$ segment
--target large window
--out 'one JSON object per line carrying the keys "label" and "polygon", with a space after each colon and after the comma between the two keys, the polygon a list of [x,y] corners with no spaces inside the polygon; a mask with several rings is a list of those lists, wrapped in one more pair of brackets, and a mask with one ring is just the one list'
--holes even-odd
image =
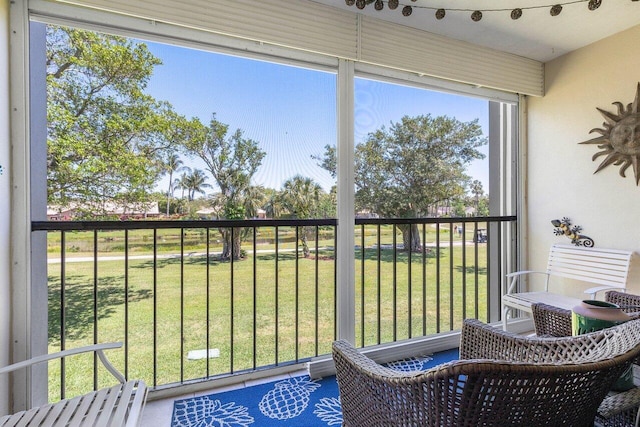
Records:
{"label": "large window", "polygon": [[[46,237],[47,259],[33,259],[47,285],[48,297],[48,341],[51,351],[97,341],[126,341],[122,368],[156,386],[302,361],[327,353],[342,327],[354,331],[359,345],[380,344],[458,328],[466,316],[496,321],[497,281],[502,263],[491,257],[487,238],[496,252],[513,237],[495,217],[515,215],[515,102],[497,102],[466,87],[413,75],[370,67],[364,73],[352,62],[335,59],[334,66],[297,58],[295,53],[286,58],[199,43],[197,49],[182,40],[163,44],[153,37],[134,38],[77,28],[33,23],[44,35],[35,52],[43,56],[42,80],[46,79],[46,143],[33,138],[33,157],[47,158],[46,176],[34,167],[31,181],[45,188],[48,221],[84,220],[92,230],[50,228]],[[343,230],[356,224],[353,242],[339,241],[337,219]],[[339,326],[339,307],[353,307],[355,319]],[[339,162],[338,153],[353,142],[353,165]],[[105,231],[94,221],[126,221],[129,226]],[[44,219],[44,194],[34,193],[36,217]],[[340,64],[347,62],[356,75],[345,86]],[[345,172],[355,172],[346,192],[337,184]],[[153,220],[176,221],[176,226],[153,227]],[[339,141],[345,121],[355,132]],[[352,297],[344,289],[355,290],[355,300],[343,306],[339,302]],[[40,250],[46,246],[41,234],[33,239]],[[51,366],[52,377],[61,377],[58,366]],[[338,205],[355,206],[353,211],[338,210]],[[351,97],[355,100],[352,111],[345,111]],[[225,225],[200,222],[226,220]],[[347,275],[356,270],[355,282]]]}
{"label": "large window", "polygon": [[[377,344],[457,329],[465,317],[475,317],[487,321],[498,316],[488,301],[491,288],[489,269],[488,229],[499,226],[488,222],[491,203],[489,189],[501,187],[489,184],[500,176],[490,173],[490,145],[499,147],[503,137],[511,148],[515,140],[512,135],[499,137],[490,127],[491,101],[484,98],[430,88],[421,83],[368,75],[355,78],[354,142],[355,146],[355,214],[359,224],[355,230],[356,256],[356,337],[361,346]],[[513,115],[505,118],[493,117],[494,121],[513,127]],[[492,165],[500,164],[504,153],[494,149]],[[494,244],[502,244],[495,232],[491,239]],[[512,207],[499,214],[514,214]],[[491,194],[499,201],[501,194]]]}
{"label": "large window", "polygon": [[[47,210],[50,221],[125,220],[135,228],[107,232],[95,224],[95,231],[48,233],[49,344],[51,349],[74,347],[97,340],[127,341],[124,369],[154,385],[171,383],[297,361],[328,352],[335,335],[335,243],[336,188],[330,173],[319,164],[325,146],[336,146],[336,71],[297,62],[256,59],[128,38],[74,28],[47,25]],[[254,221],[251,226],[219,226],[198,220]],[[154,228],[153,220],[175,221],[175,228]],[[263,227],[261,220],[291,221]],[[184,220],[196,221],[190,229],[180,226]],[[51,365],[52,378],[59,378],[57,366]],[[314,219],[334,221],[305,225]]]}

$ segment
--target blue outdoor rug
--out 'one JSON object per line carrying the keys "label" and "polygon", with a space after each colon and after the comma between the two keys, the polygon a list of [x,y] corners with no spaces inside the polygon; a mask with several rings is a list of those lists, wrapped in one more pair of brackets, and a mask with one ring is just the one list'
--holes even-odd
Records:
{"label": "blue outdoor rug", "polygon": [[[175,401],[171,427],[200,427],[297,426],[302,427],[325,426],[340,426],[342,422],[339,394],[335,376],[314,380],[305,375],[232,391],[185,399]],[[406,372],[426,369],[458,358],[458,348],[428,356],[416,357],[386,364],[389,367]]]}

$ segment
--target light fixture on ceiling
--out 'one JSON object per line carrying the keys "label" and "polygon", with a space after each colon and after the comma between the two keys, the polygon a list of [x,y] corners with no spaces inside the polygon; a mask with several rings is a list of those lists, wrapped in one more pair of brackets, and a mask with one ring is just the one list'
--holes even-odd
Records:
{"label": "light fixture on ceiling", "polygon": [[[344,0],[349,7],[354,5],[360,10],[364,9],[367,5],[374,4],[374,8],[378,11],[383,10],[386,2],[389,9],[394,10],[401,6],[402,16],[410,16],[414,9],[421,9],[434,10],[436,19],[441,20],[445,18],[447,12],[471,12],[471,19],[476,22],[480,21],[486,12],[510,12],[511,19],[516,20],[522,17],[525,10],[540,9],[548,9],[551,16],[558,16],[563,10],[563,6],[579,3],[586,3],[589,10],[593,11],[599,8],[602,4],[602,0],[575,0],[547,5],[528,6],[513,8],[490,8],[479,10],[448,7],[446,8],[416,5],[401,4],[398,0]],[[410,0],[414,3],[418,0]],[[630,0],[635,2],[640,0]]]}

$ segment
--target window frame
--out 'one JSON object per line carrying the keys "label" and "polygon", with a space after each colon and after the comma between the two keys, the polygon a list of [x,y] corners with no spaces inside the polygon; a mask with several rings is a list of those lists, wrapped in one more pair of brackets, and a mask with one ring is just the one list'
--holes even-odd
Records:
{"label": "window frame", "polygon": [[[158,23],[131,16],[122,16],[103,11],[37,0],[24,3],[24,8],[12,8],[11,23],[22,23],[22,32],[12,37],[19,42],[11,51],[12,75],[12,110],[29,111],[38,90],[42,90],[41,83],[27,78],[34,65],[29,28],[30,22],[63,25],[191,48],[337,73],[338,193],[338,222],[344,224],[352,224],[354,219],[353,163],[354,141],[353,123],[354,117],[354,77],[365,77],[499,102],[515,108],[510,132],[518,135],[509,158],[500,161],[519,164],[518,153],[521,117],[518,106],[521,99],[517,94],[435,78],[385,67],[226,36],[204,31]],[[12,124],[19,129],[12,134],[14,149],[12,161],[13,165],[25,165],[24,170],[12,172],[15,183],[12,200],[14,234],[11,245],[23,249],[12,254],[12,275],[15,283],[25,283],[14,296],[11,315],[13,325],[12,334],[15,338],[12,351],[14,358],[26,358],[47,348],[47,340],[32,331],[46,330],[47,318],[40,312],[43,302],[34,286],[46,273],[46,250],[42,261],[43,254],[30,234],[30,222],[42,218],[42,201],[36,202],[31,196],[42,197],[42,151],[35,148],[38,143],[42,144],[43,132],[42,114],[32,112],[30,117],[26,112],[12,118]],[[355,263],[354,253],[338,258],[339,315],[338,337],[353,340],[355,333],[355,297],[353,288]],[[17,407],[42,401],[42,389],[46,400],[46,376],[33,375],[30,391],[15,390]],[[348,247],[354,240],[353,227],[343,227],[339,229],[338,243],[339,247]],[[519,203],[518,183],[513,181],[507,201],[515,206]],[[498,302],[499,285],[494,284],[491,291]],[[510,176],[521,179],[515,166]],[[46,135],[45,131],[44,156],[46,160]],[[17,311],[15,307],[27,307]]]}

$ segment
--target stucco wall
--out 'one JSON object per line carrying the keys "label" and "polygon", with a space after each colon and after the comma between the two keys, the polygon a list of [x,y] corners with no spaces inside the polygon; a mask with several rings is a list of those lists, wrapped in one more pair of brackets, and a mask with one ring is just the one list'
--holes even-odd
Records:
{"label": "stucco wall", "polygon": [[[634,250],[640,253],[640,186],[636,186],[632,166],[627,170],[625,179],[619,175],[620,166],[611,165],[596,174],[595,170],[605,157],[592,161],[592,156],[600,151],[596,145],[578,145],[601,134],[588,132],[595,128],[603,128],[604,118],[595,107],[617,114],[618,110],[612,103],[618,101],[626,105],[634,101],[640,76],[640,25],[630,29],[578,50],[545,64],[546,96],[529,100],[528,131],[528,175],[526,185],[529,199],[528,206],[529,268],[544,269],[549,246],[555,242],[569,242],[568,238],[555,236],[550,220],[566,216],[583,228],[583,233],[593,238],[596,246]],[[631,289],[640,292],[640,254],[633,263]],[[560,283],[569,292],[580,296],[579,284]],[[533,282],[534,287],[541,285]]]}

